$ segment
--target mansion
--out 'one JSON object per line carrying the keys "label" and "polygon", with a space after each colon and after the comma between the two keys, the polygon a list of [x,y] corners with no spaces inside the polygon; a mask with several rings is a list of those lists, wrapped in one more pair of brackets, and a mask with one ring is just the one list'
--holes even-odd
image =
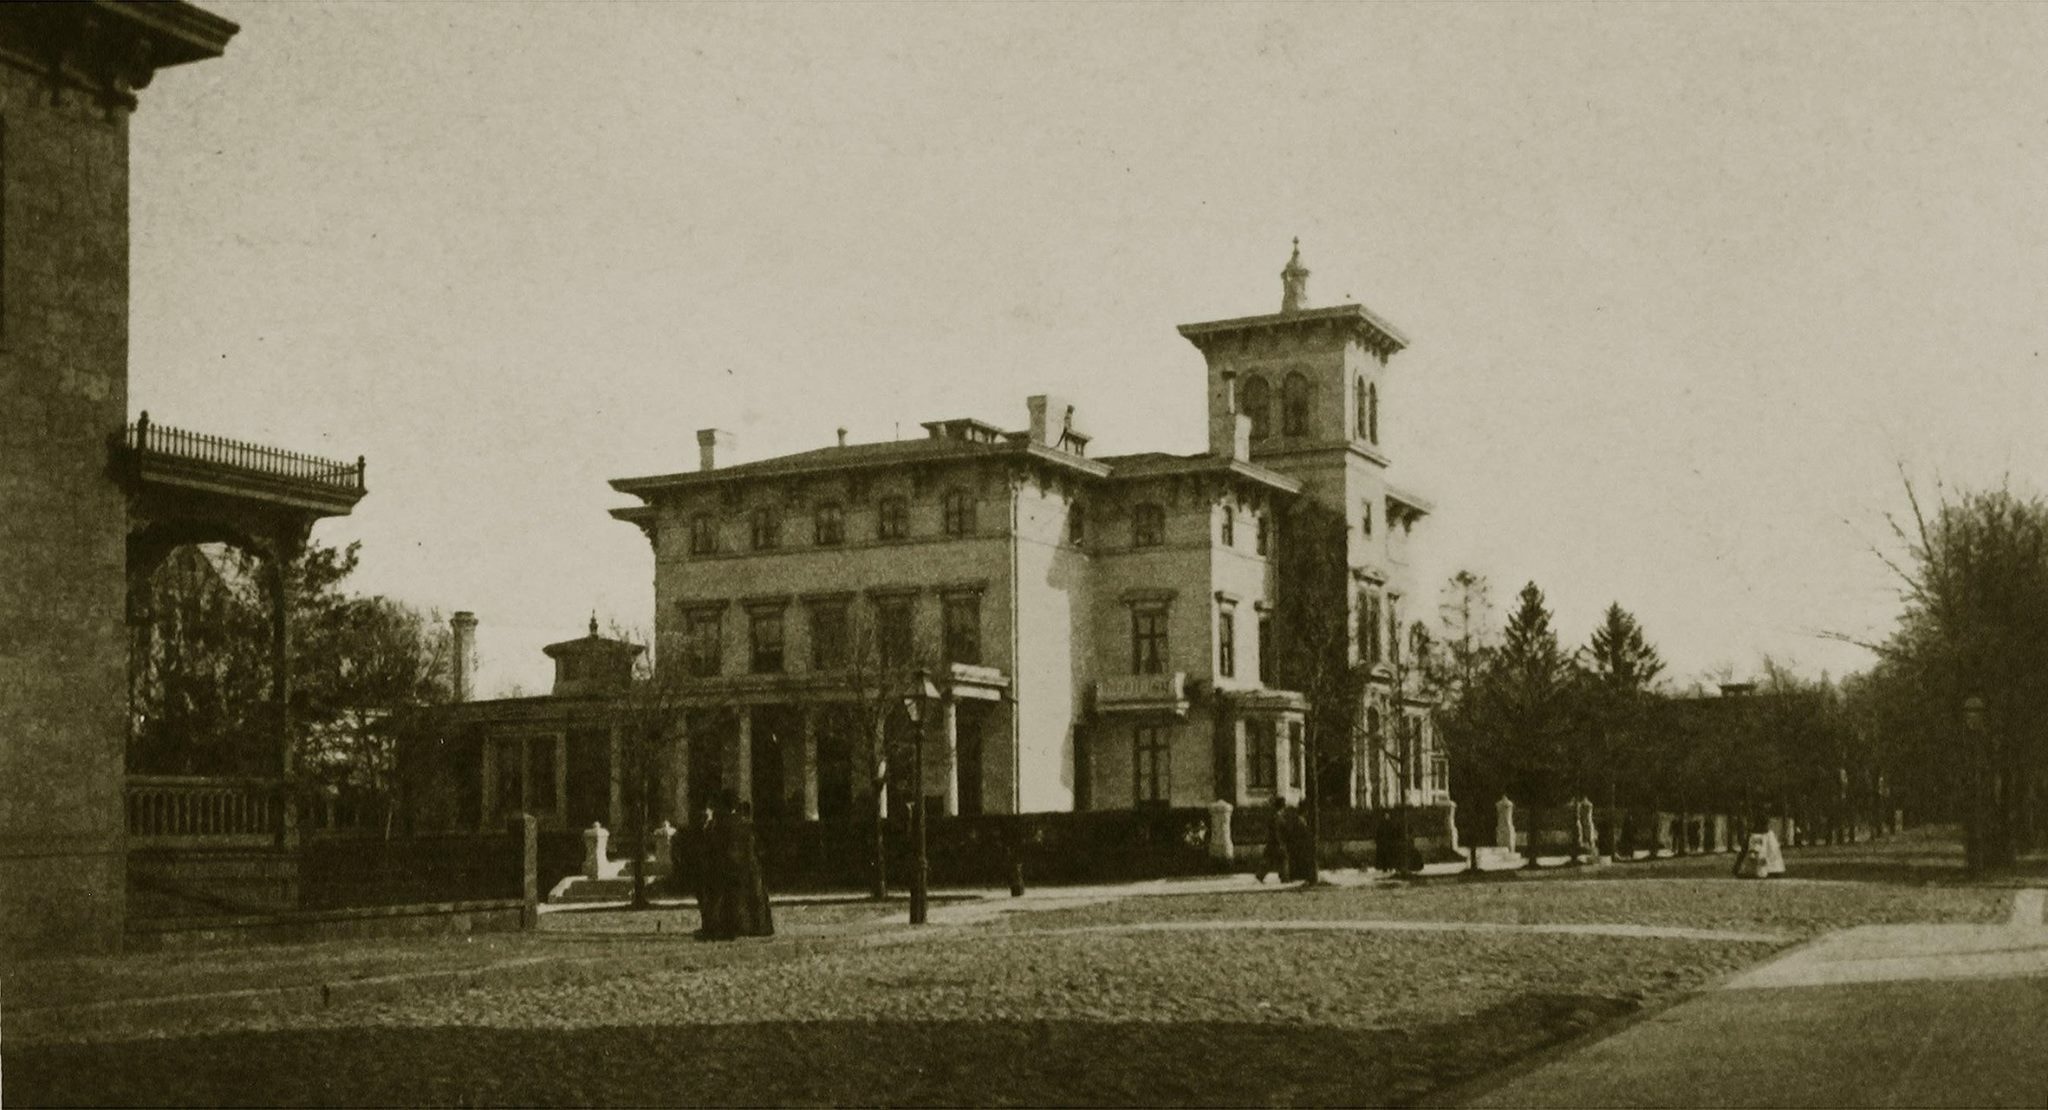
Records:
{"label": "mansion", "polygon": [[[728,432],[701,430],[697,470],[611,482],[641,503],[611,513],[643,530],[655,553],[655,639],[662,678],[680,692],[682,735],[661,782],[679,824],[723,789],[749,801],[761,820],[836,820],[869,813],[910,788],[908,763],[924,770],[915,792],[940,813],[969,815],[1261,802],[1305,790],[1304,696],[1276,676],[1277,646],[1295,632],[1282,622],[1284,511],[1299,499],[1314,499],[1346,519],[1348,663],[1364,674],[1363,734],[1324,797],[1359,806],[1436,803],[1447,795],[1446,762],[1435,752],[1427,702],[1403,689],[1401,599],[1410,592],[1406,544],[1430,505],[1388,482],[1379,395],[1389,362],[1407,341],[1360,304],[1310,308],[1298,248],[1284,271],[1280,311],[1179,327],[1207,363],[1208,449],[1195,455],[1097,453],[1074,406],[1058,396],[1032,396],[1018,431],[967,418],[931,420],[922,439],[835,445],[740,463]],[[921,759],[878,758],[895,746],[854,726],[859,704],[891,700],[921,668],[940,696],[920,729]],[[552,777],[578,758],[565,750],[544,761]],[[569,792],[545,781],[527,795]]]}

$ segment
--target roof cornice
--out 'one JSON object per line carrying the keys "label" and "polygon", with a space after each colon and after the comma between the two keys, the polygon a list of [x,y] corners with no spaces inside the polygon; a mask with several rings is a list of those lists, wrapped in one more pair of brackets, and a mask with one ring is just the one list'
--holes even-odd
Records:
{"label": "roof cornice", "polygon": [[1409,343],[1399,330],[1361,305],[1345,304],[1331,307],[1184,324],[1177,329],[1181,335],[1199,348],[1206,350],[1209,344],[1222,337],[1258,331],[1280,330],[1319,326],[1335,326],[1349,334],[1355,334],[1370,347],[1389,355],[1404,349]]}

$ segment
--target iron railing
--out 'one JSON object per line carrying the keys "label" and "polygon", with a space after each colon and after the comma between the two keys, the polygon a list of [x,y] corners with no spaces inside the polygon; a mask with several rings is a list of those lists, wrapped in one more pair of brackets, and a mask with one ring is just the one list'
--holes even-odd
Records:
{"label": "iron railing", "polygon": [[124,446],[139,457],[158,457],[198,463],[254,474],[359,493],[364,491],[365,461],[361,456],[352,464],[247,442],[152,423],[146,411],[124,430]]}

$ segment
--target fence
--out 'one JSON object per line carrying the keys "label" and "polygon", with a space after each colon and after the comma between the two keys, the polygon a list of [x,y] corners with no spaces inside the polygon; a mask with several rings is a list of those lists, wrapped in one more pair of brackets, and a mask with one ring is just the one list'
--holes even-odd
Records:
{"label": "fence", "polygon": [[151,423],[145,411],[135,423],[125,427],[122,444],[139,457],[155,456],[360,493],[364,490],[365,462],[361,457],[353,464],[222,437]]}

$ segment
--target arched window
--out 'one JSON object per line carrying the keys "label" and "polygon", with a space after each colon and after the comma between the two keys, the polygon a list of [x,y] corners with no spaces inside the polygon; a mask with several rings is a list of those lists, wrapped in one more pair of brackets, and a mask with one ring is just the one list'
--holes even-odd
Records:
{"label": "arched window", "polygon": [[1251,375],[1246,380],[1239,394],[1241,411],[1250,418],[1250,435],[1255,438],[1266,438],[1271,432],[1271,400],[1269,387],[1263,377]]}
{"label": "arched window", "polygon": [[1290,436],[1306,435],[1308,431],[1310,403],[1310,387],[1307,377],[1298,372],[1288,374],[1283,384],[1283,434]]}
{"label": "arched window", "polygon": [[1154,503],[1144,503],[1134,507],[1132,516],[1133,528],[1132,543],[1134,547],[1161,546],[1164,542],[1164,511],[1162,506]]}
{"label": "arched window", "polygon": [[1354,428],[1356,438],[1369,439],[1370,422],[1368,399],[1368,385],[1362,374],[1355,379],[1354,399],[1355,405]]}
{"label": "arched window", "polygon": [[1365,434],[1368,441],[1376,445],[1379,441],[1378,432],[1378,406],[1376,386],[1368,384],[1366,391],[1366,413]]}
{"label": "arched window", "polygon": [[944,532],[950,536],[971,536],[975,530],[975,503],[971,495],[965,490],[953,489],[944,494],[942,503]]}

